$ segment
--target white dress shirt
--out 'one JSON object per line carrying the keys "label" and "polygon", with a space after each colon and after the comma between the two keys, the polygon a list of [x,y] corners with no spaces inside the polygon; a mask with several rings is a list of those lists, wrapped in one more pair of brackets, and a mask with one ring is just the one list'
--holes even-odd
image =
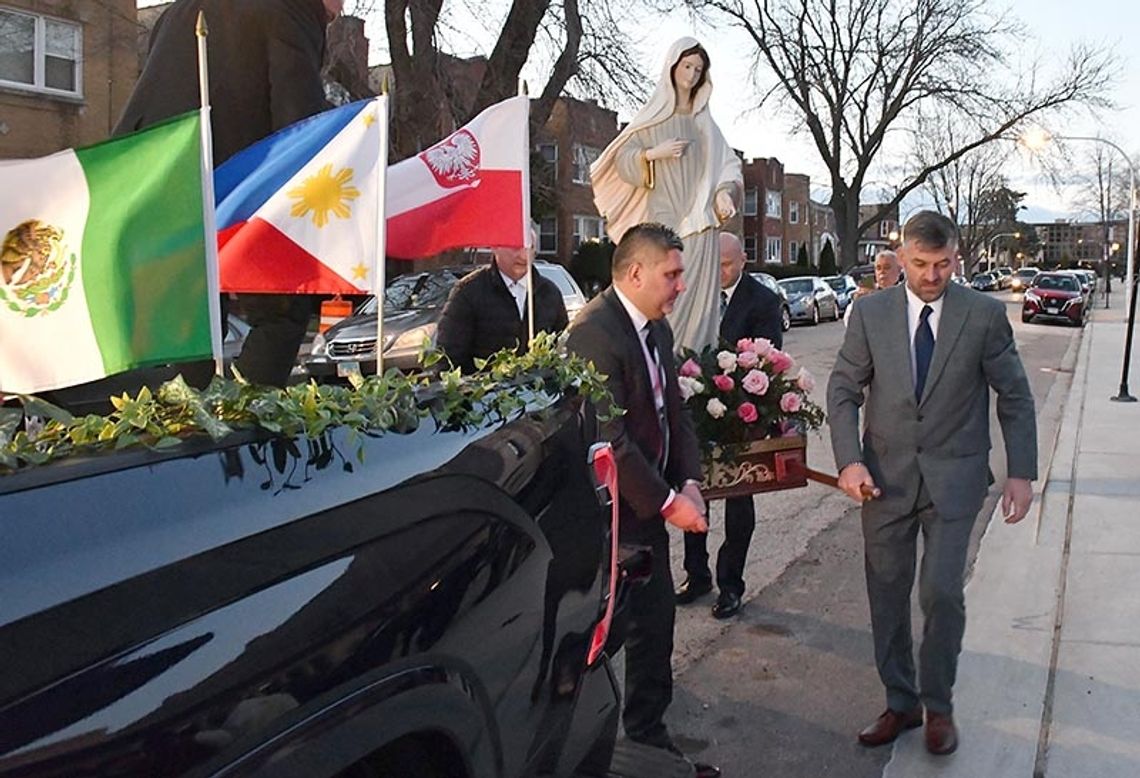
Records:
{"label": "white dress shirt", "polygon": [[499,270],[499,272],[507,288],[515,299],[520,319],[523,318],[526,301],[526,280],[525,276],[517,281]]}
{"label": "white dress shirt", "polygon": [[738,277],[735,283],[728,287],[721,290],[724,295],[725,305],[726,311],[731,302],[732,298],[737,288],[738,288],[743,277],[743,271]]}
{"label": "white dress shirt", "polygon": [[938,327],[941,310],[944,300],[944,294],[934,301],[929,303],[922,301],[909,287],[904,285],[907,299],[907,313],[908,329],[911,363],[912,386],[916,379],[916,360],[914,342],[915,336],[920,320],[923,307],[929,305],[932,310],[928,320],[936,344],[938,335]]}

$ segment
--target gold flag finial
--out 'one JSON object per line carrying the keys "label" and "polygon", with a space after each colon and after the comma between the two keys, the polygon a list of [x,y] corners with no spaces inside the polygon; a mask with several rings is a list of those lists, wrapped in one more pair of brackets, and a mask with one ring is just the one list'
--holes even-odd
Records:
{"label": "gold flag finial", "polygon": [[389,75],[386,71],[382,77],[381,88],[380,94],[385,96],[389,94]]}
{"label": "gold flag finial", "polygon": [[199,10],[196,23],[196,36],[202,38],[208,36],[208,28],[205,17],[204,12]]}

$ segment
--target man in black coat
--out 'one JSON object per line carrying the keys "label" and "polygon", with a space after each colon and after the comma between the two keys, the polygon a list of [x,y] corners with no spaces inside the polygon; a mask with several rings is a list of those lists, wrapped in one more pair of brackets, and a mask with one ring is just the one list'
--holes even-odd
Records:
{"label": "man in black coat", "polygon": [[[720,238],[721,270],[721,312],[720,339],[733,345],[742,338],[767,338],[777,349],[782,347],[781,301],[778,295],[743,271],[746,257],[739,239],[731,233],[721,233]],[[716,579],[719,595],[712,609],[713,616],[719,619],[729,618],[740,610],[744,589],[743,573],[747,552],[755,526],[755,511],[752,495],[725,499],[725,540],[718,553],[716,568]],[[686,534],[684,562],[687,578],[677,592],[677,603],[688,604],[712,589],[705,534]]]}
{"label": "man in black coat", "polygon": [[[667,227],[657,224],[641,224],[629,229],[618,244],[612,261],[612,285],[590,301],[577,317],[567,336],[567,349],[592,362],[604,375],[614,403],[626,412],[603,423],[601,433],[613,446],[619,474],[619,541],[624,545],[644,545],[652,549],[652,573],[648,582],[629,591],[628,624],[614,628],[625,637],[626,677],[623,722],[628,739],[680,755],[662,719],[671,701],[673,684],[671,660],[675,609],[666,521],[687,532],[706,532],[705,507],[698,486],[701,475],[698,446],[691,419],[683,412],[673,357],[673,333],[664,318],[684,288],[681,240]],[[699,777],[720,774],[714,767],[696,765]],[[605,416],[608,405],[598,409]]]}
{"label": "man in black coat", "polygon": [[437,344],[452,363],[466,373],[475,371],[474,359],[487,357],[504,348],[517,349],[518,353],[525,353],[528,342],[526,273],[531,272],[534,291],[534,332],[561,332],[568,325],[568,317],[561,292],[556,285],[533,269],[533,229],[531,249],[513,248],[495,248],[492,263],[462,278],[452,290],[442,312],[437,331]]}
{"label": "man in black coat", "polygon": [[[321,76],[327,24],[342,10],[343,0],[177,0],[161,16],[152,31],[146,64],[113,134],[118,135],[134,132],[200,106],[195,25],[199,10],[204,13],[209,31],[207,39],[214,162],[217,166],[242,149],[284,127],[327,108]],[[242,295],[239,301],[251,328],[235,365],[253,383],[285,386],[314,307],[309,295],[269,295]]]}

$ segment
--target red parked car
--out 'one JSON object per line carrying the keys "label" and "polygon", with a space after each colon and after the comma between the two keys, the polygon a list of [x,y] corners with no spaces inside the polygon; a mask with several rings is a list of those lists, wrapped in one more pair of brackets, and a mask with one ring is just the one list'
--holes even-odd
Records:
{"label": "red parked car", "polygon": [[1064,322],[1077,326],[1083,325],[1089,313],[1089,301],[1084,292],[1078,279],[1068,272],[1044,272],[1038,274],[1024,294],[1022,313],[1022,322],[1030,322],[1037,318]]}

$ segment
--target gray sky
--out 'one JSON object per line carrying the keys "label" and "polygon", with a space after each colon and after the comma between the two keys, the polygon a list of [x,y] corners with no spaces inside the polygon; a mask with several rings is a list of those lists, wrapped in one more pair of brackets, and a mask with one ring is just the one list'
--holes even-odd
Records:
{"label": "gray sky", "polygon": [[[1140,35],[1140,4],[1130,0],[1006,0],[1013,15],[1023,22],[1031,33],[1020,55],[1027,60],[1036,58],[1048,67],[1062,60],[1073,42],[1080,40],[1116,48],[1121,64],[1121,79],[1114,92],[1119,108],[1098,117],[1086,116],[1066,124],[1067,135],[1104,135],[1131,152],[1140,165],[1140,56],[1125,38],[1125,31]],[[822,185],[824,170],[810,141],[797,135],[770,108],[760,113],[748,109],[752,99],[750,64],[753,48],[739,31],[718,29],[714,37],[707,27],[695,26],[686,13],[679,12],[637,28],[652,30],[635,44],[645,71],[654,79],[659,70],[661,56],[673,40],[688,33],[705,42],[710,51],[715,88],[711,108],[730,143],[750,157],[777,157],[789,172],[807,173]],[[1007,171],[1012,185],[1028,193],[1029,221],[1077,216],[1070,206],[1072,190],[1057,192],[1037,173],[1036,165],[1025,154],[1011,162]],[[453,27],[465,31],[444,33],[445,41],[459,54],[487,53],[496,31],[487,29],[485,20],[463,19],[453,21]],[[382,22],[378,13],[365,30],[373,43],[373,62],[386,60]],[[918,198],[904,202],[903,213],[923,205]],[[627,120],[636,106],[619,106],[619,115]],[[533,94],[541,87],[535,73],[531,73]],[[1075,153],[1096,144],[1073,144]],[[488,6],[504,5],[501,0],[484,0]],[[139,6],[154,5],[159,0],[140,0]],[[827,190],[819,189],[815,192],[823,197]],[[871,191],[863,199],[874,199]]]}

